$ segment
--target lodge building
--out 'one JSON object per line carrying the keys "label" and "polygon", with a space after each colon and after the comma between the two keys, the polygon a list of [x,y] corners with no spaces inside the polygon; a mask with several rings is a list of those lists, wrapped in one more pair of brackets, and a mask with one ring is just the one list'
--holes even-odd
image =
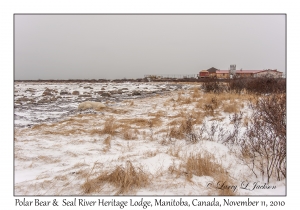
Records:
{"label": "lodge building", "polygon": [[206,70],[204,70],[200,71],[199,76],[200,78],[207,77],[214,77],[222,79],[226,79],[235,77],[239,78],[252,77],[265,77],[282,78],[283,74],[282,72],[277,71],[277,69],[271,70],[273,69],[257,70],[236,70],[236,65],[230,65],[230,69],[228,70],[220,70],[213,67]]}

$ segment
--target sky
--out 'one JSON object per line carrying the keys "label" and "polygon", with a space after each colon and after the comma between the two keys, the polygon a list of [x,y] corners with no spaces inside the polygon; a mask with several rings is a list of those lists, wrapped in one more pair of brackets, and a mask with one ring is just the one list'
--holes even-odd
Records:
{"label": "sky", "polygon": [[236,69],[251,70],[276,69],[282,72],[286,72],[286,16],[282,14],[250,15],[242,14],[238,15],[176,14],[146,14],[134,15],[114,14],[106,15],[102,14],[76,15],[34,15],[14,14],[14,80],[39,79],[105,79],[142,78],[148,74],[196,74],[200,71],[212,67],[223,70],[228,70],[231,64],[236,64]]}

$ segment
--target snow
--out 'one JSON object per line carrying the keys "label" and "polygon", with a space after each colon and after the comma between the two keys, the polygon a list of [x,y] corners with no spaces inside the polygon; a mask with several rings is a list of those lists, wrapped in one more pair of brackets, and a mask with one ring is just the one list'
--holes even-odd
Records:
{"label": "snow", "polygon": [[[168,123],[174,120],[182,111],[191,112],[196,108],[193,103],[178,105],[176,101],[179,91],[183,92],[182,96],[189,97],[194,84],[150,83],[73,83],[66,84],[55,83],[21,83],[15,82],[15,107],[14,112],[15,140],[15,195],[80,195],[85,194],[80,186],[86,181],[87,175],[92,172],[96,175],[104,171],[111,171],[117,166],[124,166],[128,160],[136,167],[140,168],[151,177],[151,184],[136,190],[135,195],[209,195],[217,193],[218,189],[209,189],[206,183],[222,181],[209,176],[199,176],[193,175],[189,181],[184,174],[173,174],[169,171],[171,166],[178,167],[183,164],[186,155],[207,152],[214,155],[217,160],[228,172],[238,186],[244,181],[255,182],[264,183],[259,176],[257,179],[247,166],[243,165],[235,153],[233,148],[223,144],[218,139],[218,132],[209,140],[209,133],[204,133],[203,139],[194,144],[183,139],[179,139],[164,143],[167,138],[163,130],[170,129]],[[132,140],[127,140],[121,135],[122,129],[117,127],[117,133],[111,137],[110,148],[104,143],[109,135],[99,133],[104,126],[105,121],[112,115],[116,121],[133,119],[154,120],[157,113],[161,122],[152,127],[135,123],[129,125],[136,138]],[[285,195],[285,180],[279,181],[273,180],[268,184],[277,188],[273,190],[263,189],[253,191],[238,189],[237,195]],[[203,121],[207,128],[217,125],[228,131],[232,130],[233,126],[230,122],[229,113],[222,112],[218,117],[224,119],[220,121],[214,120],[212,116],[206,116]],[[79,103],[86,100],[101,101],[116,112],[105,110],[97,111],[93,110],[78,111],[77,107]],[[122,94],[113,94],[109,98],[96,93],[105,87],[104,92],[121,90],[127,88]],[[101,195],[111,195],[116,192],[110,184],[106,184],[101,192],[95,193]],[[71,93],[76,90],[83,94],[89,93],[89,98],[79,97]],[[47,88],[54,90],[52,96],[43,96],[43,92]],[[44,103],[38,101],[51,97],[57,99]],[[241,110],[249,116],[251,111],[245,106]],[[143,92],[140,96],[128,94],[138,90]],[[62,90],[69,92],[69,95],[59,95]],[[199,129],[203,124],[196,124],[195,130]],[[30,100],[17,101],[24,97]]]}

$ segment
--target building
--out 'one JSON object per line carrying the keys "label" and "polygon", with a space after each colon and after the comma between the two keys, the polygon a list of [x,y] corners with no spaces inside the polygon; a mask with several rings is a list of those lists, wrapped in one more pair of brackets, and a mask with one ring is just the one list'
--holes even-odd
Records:
{"label": "building", "polygon": [[205,70],[201,70],[203,71],[200,71],[198,78],[205,78],[209,77],[209,71]]}
{"label": "building", "polygon": [[219,70],[213,67],[210,68],[206,70],[210,73],[208,74],[215,74],[217,70],[218,71]]}
{"label": "building", "polygon": [[271,70],[272,69],[260,70],[236,70],[236,65],[230,65],[230,70],[219,70],[213,67],[207,70],[209,72],[209,76],[212,77],[214,77],[222,79],[226,79],[235,77],[239,78],[256,77],[267,77],[278,78],[282,78],[283,74],[283,73],[276,70],[277,69]]}

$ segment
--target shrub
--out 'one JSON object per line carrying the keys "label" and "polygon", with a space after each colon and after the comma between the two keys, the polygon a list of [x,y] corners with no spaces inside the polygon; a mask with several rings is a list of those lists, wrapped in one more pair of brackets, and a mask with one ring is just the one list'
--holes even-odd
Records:
{"label": "shrub", "polygon": [[203,90],[205,92],[220,93],[225,91],[226,90],[226,86],[224,86],[218,79],[212,78],[207,79],[205,82],[204,81],[201,87]]}
{"label": "shrub", "polygon": [[183,120],[179,122],[179,126],[177,127],[175,127],[175,126],[170,129],[168,133],[169,140],[172,141],[172,139],[170,138],[183,139],[184,139],[188,141],[189,142],[194,143],[198,142],[199,138],[197,134],[195,133],[194,126],[193,118],[190,116],[188,117],[187,117]]}
{"label": "shrub", "polygon": [[235,78],[229,81],[228,85],[228,89],[233,92],[241,93],[244,89],[245,90],[250,93],[260,94],[273,93],[285,93],[286,91],[286,80],[282,78],[261,77],[256,77],[258,78]]}
{"label": "shrub", "polygon": [[251,165],[251,168],[255,175],[254,167],[259,168],[262,177],[267,176],[267,182],[269,183],[270,179],[275,172],[277,176],[277,180],[281,180],[282,178],[286,178],[286,94],[275,94],[262,97],[255,103],[251,105],[253,112],[251,123],[247,125],[246,133],[239,143],[241,147],[241,153],[248,165]]}

